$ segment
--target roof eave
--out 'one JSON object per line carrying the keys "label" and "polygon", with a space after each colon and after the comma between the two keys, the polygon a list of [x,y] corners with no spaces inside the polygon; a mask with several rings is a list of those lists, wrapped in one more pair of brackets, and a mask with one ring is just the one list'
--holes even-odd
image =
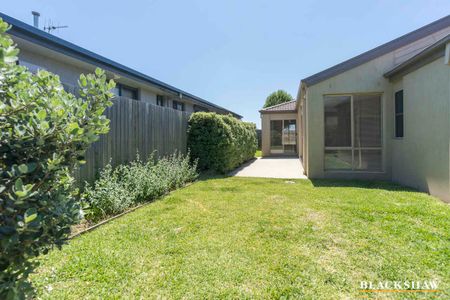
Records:
{"label": "roof eave", "polygon": [[281,106],[297,101],[296,99],[292,100],[286,102],[280,103],[267,107],[266,107],[260,110],[267,110],[277,107]]}
{"label": "roof eave", "polygon": [[450,35],[447,36],[433,44],[428,47],[409,59],[402,63],[398,65],[383,75],[385,78],[392,79],[401,76],[419,68],[424,65],[441,57],[445,56],[445,49],[446,45],[450,42]]}
{"label": "roof eave", "polygon": [[301,80],[309,86],[314,85],[332,77],[336,76],[344,72],[354,68],[367,62],[397,49],[435,32],[450,26],[450,14],[440,19],[402,36],[361,54],[343,62],[303,79]]}
{"label": "roof eave", "polygon": [[295,113],[298,111],[296,110],[278,110],[272,111],[260,110],[259,112],[262,114],[280,114],[291,113]]}

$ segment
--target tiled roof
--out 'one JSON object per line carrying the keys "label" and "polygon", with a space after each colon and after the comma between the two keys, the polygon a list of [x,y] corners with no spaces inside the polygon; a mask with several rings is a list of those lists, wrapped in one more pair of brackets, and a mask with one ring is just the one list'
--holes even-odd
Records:
{"label": "tiled roof", "polygon": [[297,101],[296,100],[292,100],[294,101],[291,101],[279,104],[265,108],[261,109],[260,112],[262,113],[281,112],[295,112],[296,110],[296,105]]}

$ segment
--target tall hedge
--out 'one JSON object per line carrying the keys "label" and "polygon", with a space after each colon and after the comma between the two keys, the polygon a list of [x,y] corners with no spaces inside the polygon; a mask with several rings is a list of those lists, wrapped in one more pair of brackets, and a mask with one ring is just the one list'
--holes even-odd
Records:
{"label": "tall hedge", "polygon": [[256,128],[255,124],[241,121],[229,115],[221,115],[209,112],[199,112],[191,115],[189,120],[188,139],[188,147],[193,158],[198,160],[198,168],[204,170],[211,170],[223,173],[230,171],[249,159],[253,158],[257,147]]}

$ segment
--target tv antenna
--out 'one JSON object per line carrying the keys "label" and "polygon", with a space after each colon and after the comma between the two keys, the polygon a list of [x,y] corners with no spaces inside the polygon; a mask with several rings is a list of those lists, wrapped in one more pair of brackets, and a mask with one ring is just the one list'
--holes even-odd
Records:
{"label": "tv antenna", "polygon": [[56,26],[49,24],[48,26],[44,26],[44,31],[48,31],[46,32],[51,33],[51,31],[52,31],[63,28],[68,28],[68,26],[67,25],[57,26]]}
{"label": "tv antenna", "polygon": [[[53,31],[58,30],[63,28],[67,28],[69,27],[65,25],[61,26],[58,24],[57,26],[53,25],[51,19],[47,21],[48,25],[49,26],[45,26],[44,25],[43,30],[49,32],[47,33],[51,33]],[[33,26],[39,29],[39,23],[40,13],[36,11],[32,11],[33,19]]]}

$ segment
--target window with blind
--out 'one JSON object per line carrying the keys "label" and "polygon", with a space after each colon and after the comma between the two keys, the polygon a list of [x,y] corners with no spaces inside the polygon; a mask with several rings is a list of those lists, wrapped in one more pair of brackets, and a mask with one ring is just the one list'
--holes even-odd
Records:
{"label": "window with blind", "polygon": [[327,96],[324,98],[325,146],[325,170],[331,170],[375,171],[382,171],[382,116],[381,95],[346,95],[344,96]]}

